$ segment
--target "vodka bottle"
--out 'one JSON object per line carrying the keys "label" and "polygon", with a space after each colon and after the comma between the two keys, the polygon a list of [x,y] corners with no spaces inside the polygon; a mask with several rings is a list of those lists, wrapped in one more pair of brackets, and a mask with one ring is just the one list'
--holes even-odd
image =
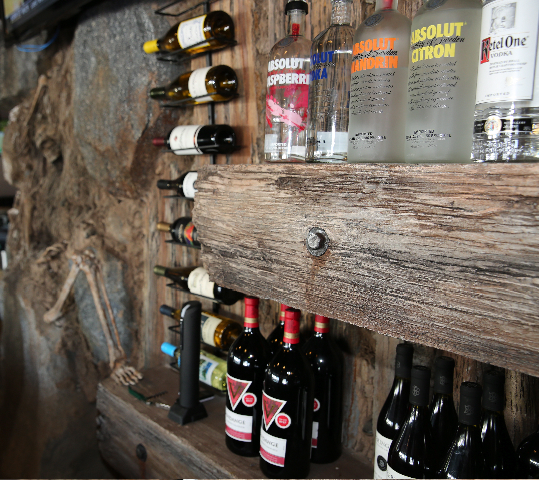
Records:
{"label": "vodka bottle", "polygon": [[332,0],[331,26],[315,38],[311,48],[307,145],[307,162],[339,163],[346,161],[348,146],[348,124],[349,116],[348,112],[350,87],[350,68],[352,57],[352,46],[354,30],[350,23],[352,0]]}
{"label": "vodka bottle", "polygon": [[411,21],[396,10],[398,0],[377,0],[375,13],[359,26],[354,36],[353,59],[351,71],[350,110],[350,122],[348,144],[348,162],[404,162],[404,120],[406,112],[406,84],[408,76],[410,30]]}
{"label": "vodka bottle", "polygon": [[477,72],[477,58],[479,47],[481,15],[481,0],[425,0],[424,4],[419,10],[412,23],[410,62],[408,82],[407,113],[405,132],[405,158],[407,163],[466,163],[471,161],[473,118]]}
{"label": "vodka bottle", "polygon": [[539,69],[538,35],[539,5],[538,0],[484,0],[481,30],[481,48],[479,64],[473,142],[473,160],[478,161],[505,161],[510,162],[539,160]]}
{"label": "vodka bottle", "polygon": [[306,134],[309,86],[308,74],[309,70],[309,55],[311,42],[304,37],[305,27],[305,18],[308,11],[308,4],[304,1],[293,0],[288,2],[285,8],[287,16],[287,36],[275,44],[269,54],[266,101],[265,158],[266,162],[305,162],[306,148]]}

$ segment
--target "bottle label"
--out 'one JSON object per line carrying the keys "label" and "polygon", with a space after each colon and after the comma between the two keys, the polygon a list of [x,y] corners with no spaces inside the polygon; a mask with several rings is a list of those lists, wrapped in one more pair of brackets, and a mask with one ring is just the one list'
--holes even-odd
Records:
{"label": "bottle label", "polygon": [[195,155],[204,153],[198,148],[197,137],[202,125],[191,125],[189,126],[179,126],[174,128],[171,132],[169,138],[169,145],[171,150],[177,155]]}
{"label": "bottle label", "polygon": [[535,0],[496,0],[484,5],[482,12],[480,62],[478,70],[477,96],[476,103],[508,102],[534,100],[532,106],[539,106],[539,98],[534,98],[534,79],[536,67],[538,32],[537,28],[539,17],[539,2]]}
{"label": "bottle label", "polygon": [[317,443],[319,426],[319,422],[313,421],[312,438],[312,448],[317,448]]}
{"label": "bottle label", "polygon": [[388,467],[387,462],[388,454],[392,441],[393,440],[383,436],[376,430],[375,450],[374,473],[374,479],[384,479],[389,478],[387,473]]}
{"label": "bottle label", "polygon": [[252,435],[253,417],[249,415],[241,415],[233,412],[226,407],[226,415],[225,419],[226,427],[225,431],[227,435],[236,440],[244,442],[252,442]]}
{"label": "bottle label", "polygon": [[190,292],[194,294],[200,295],[211,298],[215,298],[213,292],[215,283],[210,281],[208,272],[202,267],[198,267],[192,271],[189,275],[188,280],[188,287]]}
{"label": "bottle label", "polygon": [[387,469],[386,476],[382,478],[393,479],[412,479],[415,477],[409,477],[401,474],[397,472],[390,467],[388,465]]}
{"label": "bottle label", "polygon": [[[272,423],[279,415],[281,411],[287,402],[286,401],[277,399],[270,396],[263,392],[262,400],[263,402],[263,423],[267,431]],[[285,423],[282,420],[281,423]]]}
{"label": "bottle label", "polygon": [[199,380],[211,386],[212,386],[212,374],[215,369],[218,365],[218,362],[212,360],[201,353],[200,355],[199,374]]}
{"label": "bottle label", "polygon": [[316,132],[316,150],[323,153],[327,152],[346,153],[348,149],[348,132]]}
{"label": "bottle label", "polygon": [[284,466],[285,460],[287,440],[276,437],[269,434],[261,426],[260,445],[260,456],[269,463],[278,466]]}
{"label": "bottle label", "polygon": [[[252,383],[252,381],[247,381],[235,378],[231,376],[227,373],[227,388],[229,400],[231,404],[233,410],[235,410],[240,401]],[[250,405],[245,406],[253,406],[256,402],[256,396],[255,398],[255,402]]]}
{"label": "bottle label", "polygon": [[485,133],[489,135],[499,134],[497,133],[508,134],[526,132],[531,133],[533,130],[533,122],[531,118],[510,118],[506,119],[495,116],[490,116],[485,120],[479,120],[474,122],[474,134],[480,134]]}
{"label": "bottle label", "polygon": [[353,51],[353,60],[351,68],[351,73],[363,71],[385,69],[393,69],[398,68],[399,59],[399,55],[395,48],[395,42],[398,38],[390,37],[374,38],[359,42],[354,44]]}
{"label": "bottle label", "polygon": [[212,67],[207,67],[205,68],[201,68],[193,71],[189,77],[188,82],[188,87],[189,93],[192,98],[196,98],[196,102],[205,102],[213,100],[210,94],[209,96],[206,86],[206,76],[208,72]]}
{"label": "bottle label", "polygon": [[[205,41],[204,24],[206,18],[206,14],[180,23],[177,35],[179,44],[183,50],[191,46],[199,43]],[[197,48],[209,46],[208,41],[197,46]]]}
{"label": "bottle label", "polygon": [[194,187],[194,184],[198,176],[198,172],[188,172],[184,178],[182,186],[184,196],[187,198],[193,199],[197,191]]}
{"label": "bottle label", "polygon": [[201,319],[201,332],[202,342],[215,347],[217,346],[215,343],[215,331],[217,327],[222,321],[221,319],[207,315],[202,312]]}

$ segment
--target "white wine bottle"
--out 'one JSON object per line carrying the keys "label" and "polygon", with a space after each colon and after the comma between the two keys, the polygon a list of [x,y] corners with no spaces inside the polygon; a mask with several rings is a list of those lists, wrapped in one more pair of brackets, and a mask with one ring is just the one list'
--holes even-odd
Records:
{"label": "white wine bottle", "polygon": [[156,137],[151,142],[156,146],[165,146],[177,155],[190,155],[213,154],[221,153],[226,154],[230,153],[234,150],[236,143],[236,136],[233,128],[228,125],[189,125],[187,126],[178,126],[171,130],[166,137]]}

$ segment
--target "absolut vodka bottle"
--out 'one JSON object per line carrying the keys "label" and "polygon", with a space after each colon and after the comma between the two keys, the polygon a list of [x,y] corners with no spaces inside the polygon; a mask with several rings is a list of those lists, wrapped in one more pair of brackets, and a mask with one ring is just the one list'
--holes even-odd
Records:
{"label": "absolut vodka bottle", "polygon": [[511,161],[539,161],[539,66],[537,45],[538,41],[539,2],[535,0],[484,0],[481,30],[481,46],[478,75],[473,144],[473,157],[475,161]]}
{"label": "absolut vodka bottle", "polygon": [[471,161],[473,118],[477,72],[477,58],[479,47],[481,15],[481,0],[425,0],[424,4],[419,10],[412,23],[410,62],[408,82],[407,111],[405,134],[405,158],[408,163],[466,163]]}
{"label": "absolut vodka bottle", "polygon": [[406,111],[406,85],[408,74],[410,29],[411,21],[396,10],[398,0],[377,0],[375,13],[359,26],[354,36],[353,59],[351,70],[350,111],[350,122],[348,144],[348,162],[404,162],[404,122]]}
{"label": "absolut vodka bottle", "polygon": [[309,83],[308,75],[309,69],[309,55],[311,42],[304,37],[305,27],[305,18],[308,11],[308,5],[305,1],[294,0],[287,3],[285,9],[287,16],[287,36],[274,45],[269,54],[266,101],[265,154],[265,162],[305,162],[306,148],[306,134],[308,105]]}
{"label": "absolut vodka bottle", "polygon": [[313,42],[311,49],[310,67],[309,104],[307,146],[307,162],[339,163],[347,161],[348,135],[350,75],[350,68],[352,57],[352,46],[354,30],[350,23],[352,0],[332,0],[331,26],[317,36]]}

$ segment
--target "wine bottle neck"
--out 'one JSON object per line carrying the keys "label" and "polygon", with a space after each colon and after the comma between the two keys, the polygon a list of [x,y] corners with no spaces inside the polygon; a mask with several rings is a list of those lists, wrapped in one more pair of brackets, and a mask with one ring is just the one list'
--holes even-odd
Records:
{"label": "wine bottle neck", "polygon": [[157,100],[166,98],[166,91],[165,87],[158,87],[150,90],[150,97],[153,99],[157,99]]}
{"label": "wine bottle neck", "polygon": [[398,4],[398,0],[376,0],[376,5],[375,10],[377,11],[383,9],[395,9],[396,11]]}
{"label": "wine bottle neck", "polygon": [[286,31],[288,36],[304,36],[306,28],[306,13],[301,10],[292,10],[288,12],[287,17]]}

